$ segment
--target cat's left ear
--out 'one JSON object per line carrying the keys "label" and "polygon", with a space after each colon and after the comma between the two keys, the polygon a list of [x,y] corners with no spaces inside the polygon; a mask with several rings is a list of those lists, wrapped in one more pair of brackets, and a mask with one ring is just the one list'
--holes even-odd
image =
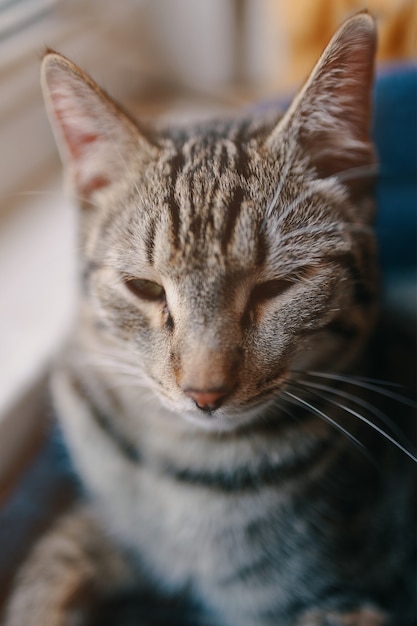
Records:
{"label": "cat's left ear", "polygon": [[325,177],[370,165],[376,162],[370,136],[371,101],[376,43],[376,30],[373,18],[365,11],[352,17],[336,32],[301,90],[282,119],[267,140],[267,146],[272,150],[276,149],[283,141],[289,143],[296,141],[315,168],[319,176]]}
{"label": "cat's left ear", "polygon": [[44,57],[41,70],[41,81],[47,110],[64,167],[66,179],[71,191],[83,201],[88,202],[94,192],[128,175],[131,156],[138,153],[150,155],[156,151],[137,126],[105,92],[85,73],[67,58],[53,51],[48,51]]}

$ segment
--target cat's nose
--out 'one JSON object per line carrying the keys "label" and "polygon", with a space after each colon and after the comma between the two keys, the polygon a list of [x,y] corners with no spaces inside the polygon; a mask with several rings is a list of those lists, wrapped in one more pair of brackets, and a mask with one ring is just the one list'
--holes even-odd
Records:
{"label": "cat's nose", "polygon": [[220,387],[222,388],[204,390],[188,388],[183,389],[184,393],[196,402],[197,407],[204,411],[212,411],[220,407],[222,403],[231,390],[226,387]]}

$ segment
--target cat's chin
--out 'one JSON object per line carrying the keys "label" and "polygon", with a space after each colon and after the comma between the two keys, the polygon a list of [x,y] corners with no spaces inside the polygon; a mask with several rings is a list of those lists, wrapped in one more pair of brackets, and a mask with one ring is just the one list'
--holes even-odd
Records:
{"label": "cat's chin", "polygon": [[230,406],[225,406],[215,410],[208,412],[189,405],[189,403],[176,402],[165,395],[158,395],[162,412],[169,420],[176,419],[183,423],[192,425],[203,431],[214,432],[231,432],[263,420],[271,413],[271,408],[275,406],[276,398],[271,397],[246,407]]}
{"label": "cat's chin", "polygon": [[264,414],[263,408],[258,406],[245,409],[237,410],[218,409],[209,413],[202,411],[198,409],[181,412],[181,417],[191,424],[203,430],[211,432],[231,432],[259,421]]}

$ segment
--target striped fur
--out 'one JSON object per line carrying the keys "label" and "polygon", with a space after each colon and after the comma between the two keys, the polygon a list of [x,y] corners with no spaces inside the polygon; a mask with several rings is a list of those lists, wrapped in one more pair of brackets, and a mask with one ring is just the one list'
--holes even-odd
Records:
{"label": "striped fur", "polygon": [[[374,210],[367,185],[360,184],[354,172],[373,167],[375,160],[368,134],[375,33],[370,16],[359,13],[337,32],[305,85],[283,117],[259,114],[181,126],[139,127],[77,67],[56,53],[47,53],[43,66],[43,84],[47,105],[65,167],[68,185],[81,204],[81,310],[71,338],[51,378],[54,401],[73,458],[91,498],[92,512],[74,511],[38,545],[20,577],[5,622],[7,626],[87,624],[92,610],[120,591],[139,592],[150,584],[161,595],[184,594],[207,615],[204,622],[224,626],[410,626],[408,544],[410,537],[407,462],[390,446],[381,445],[354,415],[318,392],[320,385],[302,386],[302,371],[365,372],[362,356],[375,316],[376,288],[375,246],[371,225]],[[75,523],[81,540],[71,535],[77,559],[62,561],[60,546]],[[66,572],[49,587],[56,561]],[[66,579],[74,576],[75,591],[65,592]],[[133,623],[160,623],[150,615]],[[90,602],[76,602],[87,594]]]}

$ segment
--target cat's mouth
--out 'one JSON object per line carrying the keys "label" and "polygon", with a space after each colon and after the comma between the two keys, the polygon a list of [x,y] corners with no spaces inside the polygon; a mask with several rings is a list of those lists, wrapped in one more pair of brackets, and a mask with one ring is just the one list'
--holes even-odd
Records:
{"label": "cat's mouth", "polygon": [[276,404],[287,383],[290,374],[288,368],[281,367],[280,371],[276,371],[267,378],[259,381],[257,385],[246,388],[242,383],[238,384],[224,396],[216,395],[211,398],[209,394],[195,398],[188,393],[188,397],[194,401],[194,406],[186,409],[183,415],[187,420],[205,429],[228,431],[260,419],[271,413],[271,407]]}
{"label": "cat's mouth", "polygon": [[206,431],[229,432],[234,430],[253,421],[259,417],[259,411],[255,408],[247,409],[237,412],[222,408],[203,413],[202,411],[197,409],[184,412],[183,415],[186,420],[192,424]]}
{"label": "cat's mouth", "polygon": [[283,384],[275,385],[273,389],[269,389],[255,395],[241,403],[234,403],[226,404],[218,408],[208,409],[203,410],[197,407],[184,411],[182,414],[186,420],[205,430],[228,432],[257,421],[264,419],[271,412],[271,408],[275,405]]}
{"label": "cat's mouth", "polygon": [[271,415],[271,411],[278,403],[288,380],[289,374],[287,369],[259,384],[254,388],[245,391],[238,384],[223,397],[211,395],[207,392],[194,394],[189,390],[184,395],[182,400],[172,398],[171,394],[159,384],[159,398],[163,405],[172,413],[203,430],[228,432],[266,418]]}

